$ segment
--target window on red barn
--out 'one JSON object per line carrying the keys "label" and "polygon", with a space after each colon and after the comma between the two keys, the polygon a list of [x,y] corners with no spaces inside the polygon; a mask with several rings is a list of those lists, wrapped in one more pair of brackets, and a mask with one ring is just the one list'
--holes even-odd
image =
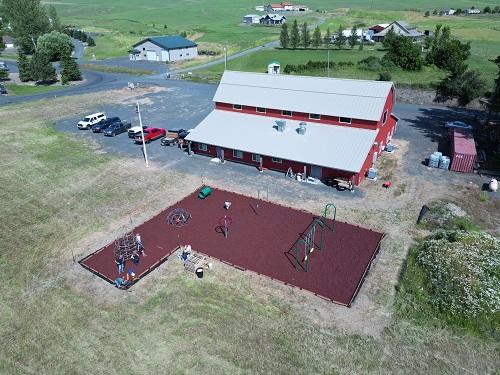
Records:
{"label": "window on red barn", "polygon": [[266,108],[261,107],[257,107],[256,110],[256,112],[262,113],[266,113]]}
{"label": "window on red barn", "polygon": [[198,149],[201,151],[207,151],[207,144],[201,143],[198,144]]}
{"label": "window on red barn", "polygon": [[243,157],[243,152],[239,150],[233,150],[233,157],[235,158],[242,159]]}
{"label": "window on red barn", "polygon": [[242,110],[242,105],[238,104],[233,104],[233,109],[238,110]]}
{"label": "window on red barn", "polygon": [[274,163],[282,164],[282,160],[281,158],[277,158],[273,157],[272,160],[273,164]]}
{"label": "window on red barn", "polygon": [[287,116],[291,117],[293,114],[292,112],[287,110],[283,110],[282,113],[283,116]]}
{"label": "window on red barn", "polygon": [[309,119],[321,120],[319,119],[321,119],[321,115],[319,114],[315,114],[311,113],[310,115],[309,113]]}
{"label": "window on red barn", "polygon": [[258,154],[252,154],[252,161],[256,162],[260,162],[261,158],[262,157]]}
{"label": "window on red barn", "polygon": [[387,122],[387,118],[388,112],[386,109],[383,116],[383,125]]}
{"label": "window on red barn", "polygon": [[340,123],[351,124],[352,120],[351,118],[344,117],[340,117],[339,120]]}

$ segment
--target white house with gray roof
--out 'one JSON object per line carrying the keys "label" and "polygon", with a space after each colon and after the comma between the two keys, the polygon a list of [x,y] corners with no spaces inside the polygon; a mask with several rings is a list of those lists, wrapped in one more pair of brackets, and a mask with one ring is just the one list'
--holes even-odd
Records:
{"label": "white house with gray roof", "polygon": [[158,37],[149,37],[135,44],[129,55],[130,60],[140,60],[164,62],[172,62],[182,60],[191,59],[198,56],[197,44],[187,39],[180,36],[162,36]]}
{"label": "white house with gray roof", "polygon": [[421,40],[425,37],[424,33],[418,31],[416,27],[410,25],[405,21],[395,21],[390,24],[384,29],[372,35],[372,39],[376,42],[382,42],[388,32],[392,29],[397,35],[409,38],[413,41],[417,41]]}

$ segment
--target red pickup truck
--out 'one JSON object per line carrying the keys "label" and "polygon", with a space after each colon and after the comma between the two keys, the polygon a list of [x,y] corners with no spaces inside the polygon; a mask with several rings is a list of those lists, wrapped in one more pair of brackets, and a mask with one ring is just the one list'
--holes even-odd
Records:
{"label": "red pickup truck", "polygon": [[[166,132],[167,131],[163,128],[159,128],[149,127],[143,130],[144,136],[144,140],[147,144],[151,141],[165,136]],[[134,137],[135,144],[136,143],[142,143],[142,138],[140,133]]]}

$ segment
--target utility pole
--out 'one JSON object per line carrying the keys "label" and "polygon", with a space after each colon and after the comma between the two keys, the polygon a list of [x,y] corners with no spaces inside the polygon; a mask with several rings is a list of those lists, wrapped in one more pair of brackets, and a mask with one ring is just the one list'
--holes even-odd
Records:
{"label": "utility pole", "polygon": [[139,102],[137,101],[136,107],[139,119],[140,128],[142,141],[143,148],[143,152],[145,159],[146,167],[148,167],[149,166],[148,161],[147,152],[146,148],[145,143],[143,128],[141,116]]}
{"label": "utility pole", "polygon": [[225,55],[224,60],[224,70],[227,70],[227,45],[224,45],[224,51]]}
{"label": "utility pole", "polygon": [[327,47],[327,67],[328,77],[330,77],[330,47],[329,49],[330,44],[328,42]]}

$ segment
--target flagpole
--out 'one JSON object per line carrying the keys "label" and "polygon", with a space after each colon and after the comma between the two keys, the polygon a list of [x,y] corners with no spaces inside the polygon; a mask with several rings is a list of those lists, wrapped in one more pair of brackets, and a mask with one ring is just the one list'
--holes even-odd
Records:
{"label": "flagpole", "polygon": [[143,148],[144,158],[145,156],[146,167],[148,167],[149,166],[148,161],[147,153],[145,144],[144,135],[143,129],[141,116],[139,102],[137,102],[136,106],[139,119],[141,135]]}

